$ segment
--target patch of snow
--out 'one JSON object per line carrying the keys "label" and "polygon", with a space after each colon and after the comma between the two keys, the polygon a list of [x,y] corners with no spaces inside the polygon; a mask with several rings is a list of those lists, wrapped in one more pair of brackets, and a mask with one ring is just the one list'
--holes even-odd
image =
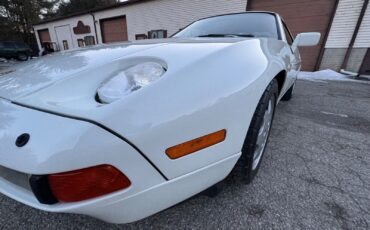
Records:
{"label": "patch of snow", "polygon": [[370,80],[369,82],[361,80],[358,80],[351,78],[347,75],[342,74],[329,69],[325,70],[323,70],[315,72],[309,72],[301,71],[298,75],[298,79],[313,81],[318,82],[326,83],[326,81],[345,81],[362,83],[366,83],[370,84]]}

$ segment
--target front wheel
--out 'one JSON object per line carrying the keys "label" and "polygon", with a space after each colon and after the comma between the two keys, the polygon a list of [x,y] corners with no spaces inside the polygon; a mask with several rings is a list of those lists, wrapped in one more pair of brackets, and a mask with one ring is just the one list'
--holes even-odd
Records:
{"label": "front wheel", "polygon": [[27,61],[29,57],[27,54],[23,53],[19,53],[17,57],[18,60],[23,61]]}
{"label": "front wheel", "polygon": [[268,86],[259,102],[256,110],[253,116],[242,150],[242,155],[238,163],[241,170],[238,170],[244,180],[247,184],[251,183],[258,171],[266,148],[272,124],[274,116],[275,110],[278,94],[278,82],[274,79]]}

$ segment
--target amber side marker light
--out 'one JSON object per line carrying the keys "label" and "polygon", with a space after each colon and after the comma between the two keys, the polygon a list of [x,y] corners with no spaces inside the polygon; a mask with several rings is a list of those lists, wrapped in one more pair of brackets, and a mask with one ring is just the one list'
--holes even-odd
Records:
{"label": "amber side marker light", "polygon": [[131,184],[130,180],[120,171],[111,165],[100,165],[94,167],[62,173],[48,175],[48,180],[51,191],[57,200],[61,202],[75,202],[93,198],[111,193],[129,187]]}
{"label": "amber side marker light", "polygon": [[172,159],[177,159],[195,152],[206,148],[224,141],[226,137],[226,131],[225,129],[194,139],[186,142],[169,148],[166,151],[167,156]]}

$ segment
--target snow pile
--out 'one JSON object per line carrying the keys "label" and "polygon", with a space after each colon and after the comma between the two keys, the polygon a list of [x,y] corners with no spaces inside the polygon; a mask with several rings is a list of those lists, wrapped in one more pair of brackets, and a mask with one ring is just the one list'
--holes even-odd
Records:
{"label": "snow pile", "polygon": [[329,69],[325,70],[323,70],[315,72],[309,72],[301,71],[298,75],[298,79],[314,81],[319,82],[324,82],[329,80],[338,81],[348,81],[353,82],[370,83],[370,82],[359,80],[354,79],[347,75],[342,74]]}

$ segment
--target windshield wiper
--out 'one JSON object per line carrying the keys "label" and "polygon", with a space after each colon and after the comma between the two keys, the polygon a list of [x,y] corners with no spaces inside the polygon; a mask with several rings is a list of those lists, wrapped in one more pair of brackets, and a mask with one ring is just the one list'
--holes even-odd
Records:
{"label": "windshield wiper", "polygon": [[208,34],[204,35],[200,35],[196,37],[256,37],[252,34]]}

